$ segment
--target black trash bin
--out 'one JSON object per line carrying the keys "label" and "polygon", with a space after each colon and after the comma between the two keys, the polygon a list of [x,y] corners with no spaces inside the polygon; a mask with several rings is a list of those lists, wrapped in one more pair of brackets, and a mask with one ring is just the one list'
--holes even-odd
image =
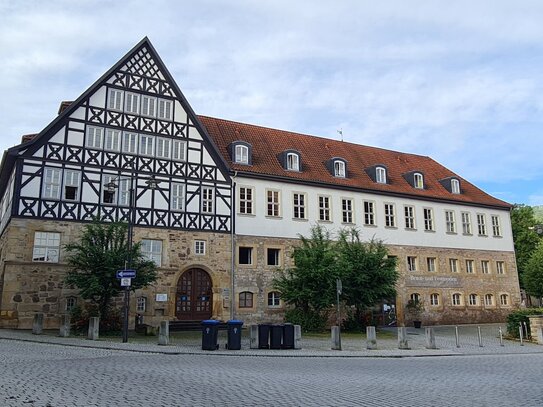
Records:
{"label": "black trash bin", "polygon": [[258,327],[258,348],[261,349],[269,349],[270,324],[259,324]]}
{"label": "black trash bin", "polygon": [[294,325],[289,323],[285,323],[283,327],[283,343],[282,345],[283,349],[294,349]]}
{"label": "black trash bin", "polygon": [[283,330],[283,325],[279,325],[275,324],[277,325],[271,325],[270,330],[270,349],[281,349],[282,344]]}
{"label": "black trash bin", "polygon": [[220,322],[215,320],[205,320],[201,322],[202,326],[202,350],[214,350],[218,349],[217,338],[218,340],[218,329]]}
{"label": "black trash bin", "polygon": [[228,327],[227,340],[227,348],[231,350],[241,350],[241,337],[243,321],[239,320],[230,320],[226,322]]}

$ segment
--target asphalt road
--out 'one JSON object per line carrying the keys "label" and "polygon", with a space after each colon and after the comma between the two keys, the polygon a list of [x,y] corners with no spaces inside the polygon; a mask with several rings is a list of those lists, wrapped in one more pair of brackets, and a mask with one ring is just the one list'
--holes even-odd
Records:
{"label": "asphalt road", "polygon": [[344,358],[195,355],[164,355],[102,349],[89,349],[0,339],[0,406],[208,406],[246,405],[251,406],[532,406],[543,406],[543,354],[479,355],[394,358]]}

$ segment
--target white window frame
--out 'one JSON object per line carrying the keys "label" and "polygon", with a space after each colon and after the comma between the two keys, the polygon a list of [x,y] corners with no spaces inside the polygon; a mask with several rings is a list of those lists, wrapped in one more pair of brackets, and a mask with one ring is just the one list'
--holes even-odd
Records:
{"label": "white window frame", "polygon": [[123,96],[124,92],[123,91],[118,89],[110,88],[108,92],[108,109],[111,110],[122,111],[123,109]]}
{"label": "white window frame", "polygon": [[163,244],[162,240],[150,239],[141,239],[141,252],[144,257],[149,260],[154,262],[158,266],[156,267],[161,267],[162,263],[162,254]]}
{"label": "white window frame", "polygon": [[161,137],[157,137],[155,142],[156,146],[156,157],[159,158],[166,159],[170,159],[171,151],[171,139]]}
{"label": "white window frame", "polygon": [[305,220],[307,212],[306,207],[307,198],[307,194],[298,192],[293,192],[293,218],[300,220]]}
{"label": "white window frame", "polygon": [[334,160],[333,163],[334,172],[334,176],[340,178],[345,178],[346,176],[346,166],[344,161],[340,160]]}
{"label": "white window frame", "polygon": [[244,215],[254,215],[254,188],[246,186],[239,186],[238,196],[239,202],[238,209],[238,213]]}
{"label": "white window frame", "polygon": [[[64,174],[63,199],[70,201],[79,201],[79,197],[81,177],[81,171],[69,169],[64,169]],[[67,198],[67,188],[75,188],[74,194],[76,196],[72,199]]]}
{"label": "white window frame", "polygon": [[125,113],[128,113],[137,115],[139,112],[139,101],[140,95],[136,93],[129,92],[125,92]]}
{"label": "white window frame", "polygon": [[280,307],[280,293],[277,291],[273,291],[268,293],[268,297],[267,301],[269,309],[270,308],[276,308]]}
{"label": "white window frame", "polygon": [[404,208],[404,212],[405,228],[408,229],[412,230],[416,230],[416,228],[415,207],[411,205],[405,205]]}
{"label": "white window frame", "polygon": [[170,207],[172,211],[184,211],[185,191],[185,185],[182,183],[171,182],[170,203]]}
{"label": "white window frame", "polygon": [[102,145],[104,130],[102,127],[92,126],[87,126],[86,133],[86,140],[85,145],[87,148],[98,149],[102,149]]}
{"label": "white window frame", "polygon": [[122,150],[120,150],[124,153],[133,154],[137,154],[138,150],[138,142],[139,136],[137,133],[131,132],[123,132],[122,139]]}
{"label": "white window frame", "polygon": [[319,213],[319,221],[324,222],[331,222],[332,220],[331,213],[332,215],[331,208],[331,197],[326,195],[319,195],[318,197]]}
{"label": "white window frame", "polygon": [[34,234],[33,252],[32,261],[36,262],[59,263],[60,243],[60,232],[50,232],[36,231]]}
{"label": "white window frame", "polygon": [[450,258],[449,260],[449,264],[450,272],[454,273],[458,273],[459,272],[458,265],[458,259],[454,258]]}
{"label": "white window frame", "polygon": [[427,257],[427,262],[426,260],[427,266],[427,271],[430,272],[436,272],[436,258],[434,257]]}
{"label": "white window frame", "polygon": [[385,227],[390,228],[396,228],[396,215],[395,204],[391,203],[384,203],[385,221]]}
{"label": "white window frame", "polygon": [[277,218],[281,216],[281,191],[274,189],[266,189],[266,201],[267,205],[266,214],[267,217],[275,217]]}
{"label": "white window frame", "polygon": [[354,222],[354,202],[352,198],[343,198],[341,199],[342,207],[342,223],[349,224],[353,224]]}
{"label": "white window frame", "polygon": [[451,298],[451,304],[454,306],[462,306],[463,304],[463,297],[461,293],[452,293]]}
{"label": "white window frame", "polygon": [[[104,174],[101,183],[102,187],[102,191],[101,202],[105,204],[113,205],[117,205],[118,201],[118,188],[115,188],[111,191],[105,186],[113,181],[118,186],[118,176],[116,175]],[[108,194],[107,197],[111,196],[111,202],[106,202],[106,194]]]}
{"label": "white window frame", "polygon": [[455,179],[451,179],[451,193],[456,194],[460,194],[460,184],[459,180]]}
{"label": "white window frame", "polygon": [[144,95],[142,95],[141,106],[141,115],[143,116],[152,117],[156,117],[157,98],[152,96]]}
{"label": "white window frame", "polygon": [[60,199],[61,190],[62,174],[62,170],[59,168],[49,167],[45,167],[43,173],[43,180],[42,199],[53,199],[57,200]]}
{"label": "white window frame", "polygon": [[65,310],[69,312],[74,308],[77,306],[77,297],[73,296],[69,296],[67,297],[66,298],[66,305]]}
{"label": "white window frame", "polygon": [[383,167],[379,167],[376,167],[376,181],[377,183],[386,184],[387,182],[387,178],[386,169]]}
{"label": "white window frame", "polygon": [[487,236],[486,221],[486,215],[478,212],[477,217],[478,235],[481,236]]}
{"label": "white window frame", "polygon": [[440,301],[439,299],[440,295],[437,293],[431,293],[430,296],[430,305],[433,306],[438,306],[440,305]]}
{"label": "white window frame", "polygon": [[249,162],[249,147],[245,145],[241,144],[236,144],[234,148],[234,162],[240,164],[248,164]]}
{"label": "white window frame", "polygon": [[465,262],[466,266],[466,273],[469,274],[474,274],[475,272],[475,261],[471,259],[467,259]]}
{"label": "white window frame", "polygon": [[484,274],[490,274],[490,261],[488,260],[481,260],[481,273]]}
{"label": "white window frame", "polygon": [[286,162],[287,166],[287,170],[292,171],[300,171],[299,161],[299,155],[296,153],[287,153]]}
{"label": "white window frame", "polygon": [[493,235],[495,237],[500,237],[502,236],[501,231],[500,217],[497,215],[491,215],[491,219]]}
{"label": "white window frame", "polygon": [[103,149],[107,151],[116,151],[116,152],[120,151],[121,131],[114,129],[106,129],[104,136]]}
{"label": "white window frame", "polygon": [[172,146],[171,156],[172,160],[177,161],[186,161],[186,142],[181,140],[172,140],[172,143],[171,148]]}
{"label": "white window frame", "polygon": [[503,261],[496,261],[496,274],[500,275],[504,275],[505,273],[505,262]]}
{"label": "white window frame", "polygon": [[434,231],[434,222],[433,209],[431,208],[423,208],[424,227],[425,231]]}
{"label": "white window frame", "polygon": [[364,225],[369,226],[375,226],[376,224],[375,207],[375,203],[376,202],[364,200],[363,203],[364,221]]}
{"label": "white window frame", "polygon": [[194,251],[195,255],[205,255],[206,253],[206,241],[204,240],[195,240],[194,243]]}
{"label": "white window frame", "polygon": [[[281,266],[281,249],[276,247],[268,247],[270,248],[266,248],[266,265],[269,266],[274,266],[276,267]],[[275,257],[276,262],[273,264],[269,262],[270,256],[270,251],[273,251],[275,254],[274,259]]]}
{"label": "white window frame", "polygon": [[173,102],[170,100],[159,98],[158,97],[157,104],[157,118],[158,118],[162,120],[170,120],[172,119],[173,109]]}
{"label": "white window frame", "polygon": [[446,230],[447,233],[456,233],[456,229],[455,212],[452,210],[445,210]]}
{"label": "white window frame", "polygon": [[143,134],[140,134],[139,141],[139,154],[141,155],[150,156],[154,156],[155,138],[154,136],[147,135]]}
{"label": "white window frame", "polygon": [[147,308],[147,297],[143,296],[138,296],[136,300],[136,312],[146,312]]}
{"label": "white window frame", "polygon": [[416,272],[417,270],[417,257],[415,256],[407,256],[407,271],[412,272]]}
{"label": "white window frame", "polygon": [[461,212],[462,224],[463,234],[466,235],[472,235],[472,233],[471,214],[468,212]]}
{"label": "white window frame", "polygon": [[499,295],[500,301],[500,305],[503,306],[509,306],[509,295],[504,293],[503,293]]}
{"label": "white window frame", "polygon": [[201,194],[201,209],[202,213],[204,213],[209,214],[214,212],[214,191],[213,187],[202,187]]}
{"label": "white window frame", "polygon": [[475,293],[470,293],[468,297],[468,305],[471,306],[478,306],[479,304],[479,296]]}
{"label": "white window frame", "polygon": [[424,178],[422,174],[420,173],[414,173],[413,176],[414,187],[418,189],[424,189]]}
{"label": "white window frame", "polygon": [[494,294],[488,293],[484,295],[484,303],[486,307],[491,307],[495,306]]}

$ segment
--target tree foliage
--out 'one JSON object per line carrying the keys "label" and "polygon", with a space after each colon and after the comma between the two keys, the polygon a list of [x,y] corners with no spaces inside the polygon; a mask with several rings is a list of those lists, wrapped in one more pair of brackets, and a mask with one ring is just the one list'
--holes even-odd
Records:
{"label": "tree foliage", "polygon": [[529,294],[541,299],[543,296],[543,242],[540,242],[525,265],[525,269],[522,277],[523,281],[524,287]]}
{"label": "tree foliage", "polygon": [[522,275],[524,274],[526,266],[532,254],[535,250],[538,244],[541,239],[534,230],[534,226],[537,222],[535,218],[533,208],[522,204],[515,204],[511,212],[511,217],[513,237],[519,275],[522,285],[524,282]]}
{"label": "tree foliage", "polygon": [[144,287],[156,281],[157,276],[155,263],[143,257],[139,243],[133,244],[131,253],[129,252],[127,236],[128,224],[119,222],[109,223],[103,223],[95,219],[91,224],[85,225],[79,241],[66,245],[65,248],[68,253],[68,262],[71,267],[65,280],[67,284],[73,285],[79,289],[81,297],[98,306],[102,318],[106,318],[112,298],[118,295],[121,290],[120,281],[116,277],[116,270],[125,269],[130,254],[132,260],[131,267],[137,271],[136,278],[132,279],[131,289],[133,290]]}

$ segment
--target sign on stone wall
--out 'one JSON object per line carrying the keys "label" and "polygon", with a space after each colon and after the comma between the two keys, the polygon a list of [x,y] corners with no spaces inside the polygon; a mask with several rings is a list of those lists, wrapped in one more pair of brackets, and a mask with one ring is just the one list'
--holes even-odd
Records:
{"label": "sign on stone wall", "polygon": [[156,294],[156,298],[155,301],[158,302],[166,302],[167,300],[167,294]]}
{"label": "sign on stone wall", "polygon": [[451,287],[449,288],[461,287],[461,283],[458,277],[432,276],[427,276],[407,275],[405,282],[406,286],[423,287]]}

